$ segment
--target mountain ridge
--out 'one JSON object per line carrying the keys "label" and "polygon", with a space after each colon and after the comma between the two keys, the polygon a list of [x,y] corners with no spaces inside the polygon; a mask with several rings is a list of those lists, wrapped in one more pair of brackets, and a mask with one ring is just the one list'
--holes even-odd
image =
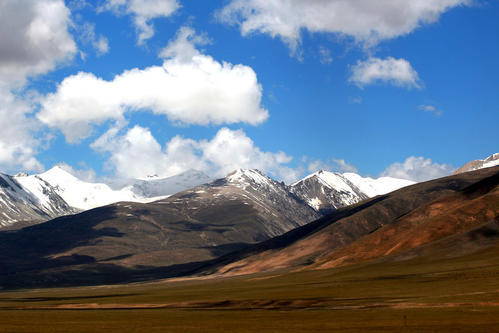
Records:
{"label": "mountain ridge", "polygon": [[478,170],[484,168],[492,167],[498,165],[499,165],[499,153],[495,153],[491,155],[484,159],[480,159],[471,161],[467,163],[455,171],[453,174],[458,174],[471,171]]}
{"label": "mountain ridge", "polygon": [[[404,250],[408,251],[440,241],[451,235],[457,235],[462,231],[471,231],[475,228],[489,227],[494,231],[494,223],[499,223],[499,206],[497,206],[499,195],[499,167],[495,167],[442,178],[413,185],[385,195],[378,196],[351,206],[342,208],[318,220],[275,238],[221,258],[207,265],[202,275],[226,276],[268,272],[283,269],[311,269],[335,267],[380,258]],[[397,234],[392,230],[400,219],[410,224],[399,223],[400,227],[410,226],[414,231],[405,234],[410,240],[420,224],[425,226],[413,245],[405,247],[397,243]],[[384,242],[374,241],[378,235],[383,235]],[[449,221],[458,221],[458,227],[453,227]],[[473,244],[473,233],[468,244]],[[472,245],[471,250],[480,246]],[[381,250],[375,251],[379,245]],[[453,215],[447,216],[448,211]]]}
{"label": "mountain ridge", "polygon": [[317,211],[324,215],[342,207],[354,204],[366,199],[391,192],[405,186],[413,185],[415,182],[407,180],[388,177],[382,177],[375,179],[367,177],[363,177],[354,173],[345,173],[343,174],[320,170],[290,185],[290,190],[306,202]]}
{"label": "mountain ridge", "polygon": [[[4,186],[0,190],[0,200],[4,203],[0,205],[0,227],[20,228],[27,225],[44,221],[61,216],[68,215],[122,201],[140,202],[144,203],[159,200],[190,187],[212,180],[211,178],[198,171],[192,170],[167,178],[158,178],[147,180],[128,180],[128,184],[123,185],[117,190],[104,183],[95,183],[83,181],[60,166],[55,166],[47,171],[39,174],[31,175],[20,173],[15,176],[4,175]],[[16,186],[7,186],[9,181]]]}
{"label": "mountain ridge", "polygon": [[[171,195],[213,180],[213,179],[198,170],[190,170],[168,178],[161,178],[154,176],[143,179],[124,180],[113,187],[103,183],[95,183],[83,181],[60,166],[56,166],[45,172],[35,175],[19,174],[15,176],[8,176],[28,193],[31,208],[27,210],[25,216],[5,213],[0,215],[0,226],[13,228],[22,227],[31,223],[36,223],[60,216],[71,214],[118,202],[132,202],[147,203],[163,199]],[[379,181],[387,177],[377,179],[365,178],[353,173],[338,174],[320,170],[291,185],[287,185],[272,179],[255,169],[244,169],[240,168],[227,175],[227,180],[231,182],[252,180],[264,188],[272,183],[280,188],[280,196],[287,197],[293,195],[304,202],[321,215],[328,213],[340,207],[358,202],[378,193],[386,193],[385,186]],[[46,194],[54,192],[57,196],[52,195],[55,201],[50,204],[48,209],[51,213],[45,212],[43,207],[37,207],[37,202],[42,203],[49,201],[51,197]],[[410,180],[397,180],[396,184],[392,185],[392,189],[411,184]],[[4,194],[4,202],[9,201],[10,206],[14,207],[16,201],[13,196]],[[27,223],[17,223],[23,220]],[[3,210],[8,211],[7,205]],[[14,201],[10,202],[8,197]]]}

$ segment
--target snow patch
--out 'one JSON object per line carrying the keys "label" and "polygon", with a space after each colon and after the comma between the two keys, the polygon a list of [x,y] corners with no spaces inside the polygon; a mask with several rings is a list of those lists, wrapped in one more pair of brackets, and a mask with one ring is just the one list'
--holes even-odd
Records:
{"label": "snow patch", "polygon": [[353,173],[344,173],[343,176],[351,182],[364,193],[369,197],[373,197],[379,195],[383,195],[401,188],[407,186],[415,184],[415,182],[408,180],[389,177],[382,177],[375,179],[368,177],[361,177],[360,175]]}

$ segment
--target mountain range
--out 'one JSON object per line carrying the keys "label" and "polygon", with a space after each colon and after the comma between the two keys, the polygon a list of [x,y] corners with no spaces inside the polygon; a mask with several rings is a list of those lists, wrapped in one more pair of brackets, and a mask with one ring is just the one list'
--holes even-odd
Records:
{"label": "mountain range", "polygon": [[[3,180],[0,184],[0,227],[18,228],[48,220],[57,217],[67,215],[118,202],[129,202],[144,203],[156,201],[190,188],[212,181],[210,177],[199,171],[190,170],[168,178],[148,177],[144,179],[136,179],[122,180],[116,185],[112,187],[103,183],[94,183],[81,180],[60,166],[56,166],[43,173],[35,175],[19,174],[15,176],[0,174]],[[287,196],[294,195],[321,215],[343,206],[408,185],[413,184],[411,181],[384,177],[378,179],[364,178],[356,174],[350,173],[341,174],[324,171],[319,171],[289,186],[282,186],[281,195]],[[249,170],[244,171],[238,170],[249,174],[253,171]]]}
{"label": "mountain range", "polygon": [[210,263],[211,267],[204,273],[219,276],[247,274],[269,271],[285,270],[323,269],[382,259],[386,260],[397,261],[423,257],[458,257],[499,245],[499,167],[492,167],[420,183],[340,209],[318,220],[291,231],[281,236],[228,255]]}
{"label": "mountain range", "polygon": [[121,201],[142,202],[149,202],[163,198],[188,188],[210,181],[212,179],[199,171],[190,170],[175,176],[161,179],[154,177],[146,180],[134,179],[125,181],[119,189],[113,189],[108,184],[87,182],[79,179],[60,166],[56,166],[43,173],[35,175],[19,174],[15,176],[11,176],[0,173],[0,227],[19,228],[31,224],[42,222],[52,218],[71,214]]}
{"label": "mountain range", "polygon": [[[498,167],[490,167],[418,184],[408,181],[386,177],[377,179],[365,178],[349,173],[343,174],[319,171],[291,185],[276,181],[255,169],[238,169],[226,176],[150,202],[141,202],[136,193],[163,194],[160,182],[168,182],[182,186],[191,177],[177,177],[178,182],[155,179],[141,180],[120,190],[114,190],[103,184],[85,183],[58,167],[40,175],[1,176],[2,201],[15,213],[22,206],[27,213],[48,218],[65,211],[71,214],[19,229],[0,232],[0,287],[113,283],[187,274],[236,275],[279,269],[325,268],[391,256],[418,256],[427,243],[436,248],[439,241],[453,247],[461,239],[471,251],[477,247],[470,239],[491,238],[486,235],[494,235],[498,210],[497,199]],[[107,195],[106,200],[116,200],[123,193],[132,193],[134,201],[121,201],[76,213],[73,205],[97,205],[100,199],[97,195]],[[191,171],[196,181],[204,180],[205,175]],[[19,205],[10,205],[6,198]]]}
{"label": "mountain range", "polygon": [[235,275],[286,269],[312,269],[332,267],[392,256],[403,258],[429,252],[429,244],[439,251],[446,246],[456,247],[456,253],[470,252],[494,242],[499,209],[498,198],[499,167],[494,167],[461,174],[409,186],[338,209],[322,217],[318,211],[308,205],[284,184],[275,181],[256,170],[239,169],[225,177],[151,203],[121,202],[54,219],[50,221],[18,230],[0,232],[0,286],[4,288],[98,284],[137,281],[190,274],[217,276]]}
{"label": "mountain range", "polygon": [[[78,178],[59,165],[45,172],[35,175],[20,174],[13,176],[0,173],[0,228],[19,228],[51,219],[122,201],[143,203],[152,202],[193,187],[214,180],[200,171],[190,170],[168,178],[159,178],[156,174],[142,179],[126,179],[115,182],[113,186],[102,183],[87,182]],[[372,178],[360,176],[354,173],[336,173],[320,170],[286,187],[287,191],[296,196],[322,216],[341,207],[347,206],[375,196],[385,194],[397,189],[415,183],[408,180],[389,177]],[[454,174],[499,165],[499,152],[485,159],[472,161],[457,170]]]}

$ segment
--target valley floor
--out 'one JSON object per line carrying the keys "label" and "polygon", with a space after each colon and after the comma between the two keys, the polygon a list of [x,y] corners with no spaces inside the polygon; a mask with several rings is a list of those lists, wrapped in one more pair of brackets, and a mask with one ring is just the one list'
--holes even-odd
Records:
{"label": "valley floor", "polygon": [[221,332],[329,332],[333,331],[396,332],[493,332],[499,330],[499,249],[494,248],[463,257],[448,259],[420,258],[414,261],[369,263],[318,271],[280,272],[272,274],[209,279],[193,279],[110,286],[8,291],[0,293],[0,332]]}

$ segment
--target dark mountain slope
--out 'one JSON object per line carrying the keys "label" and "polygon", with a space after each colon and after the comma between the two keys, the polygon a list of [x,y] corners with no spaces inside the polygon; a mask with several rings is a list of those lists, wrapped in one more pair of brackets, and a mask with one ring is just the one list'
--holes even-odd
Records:
{"label": "dark mountain slope", "polygon": [[167,267],[211,259],[281,234],[318,217],[315,211],[292,194],[282,185],[254,170],[239,170],[227,177],[177,194],[166,199],[147,204],[133,203],[119,203],[94,209],[78,214],[59,218],[34,226],[15,231],[0,231],[0,285],[6,287],[27,284],[40,286],[66,284],[92,284],[104,281],[116,282],[144,278],[168,276],[177,273],[178,266],[174,268]]}

